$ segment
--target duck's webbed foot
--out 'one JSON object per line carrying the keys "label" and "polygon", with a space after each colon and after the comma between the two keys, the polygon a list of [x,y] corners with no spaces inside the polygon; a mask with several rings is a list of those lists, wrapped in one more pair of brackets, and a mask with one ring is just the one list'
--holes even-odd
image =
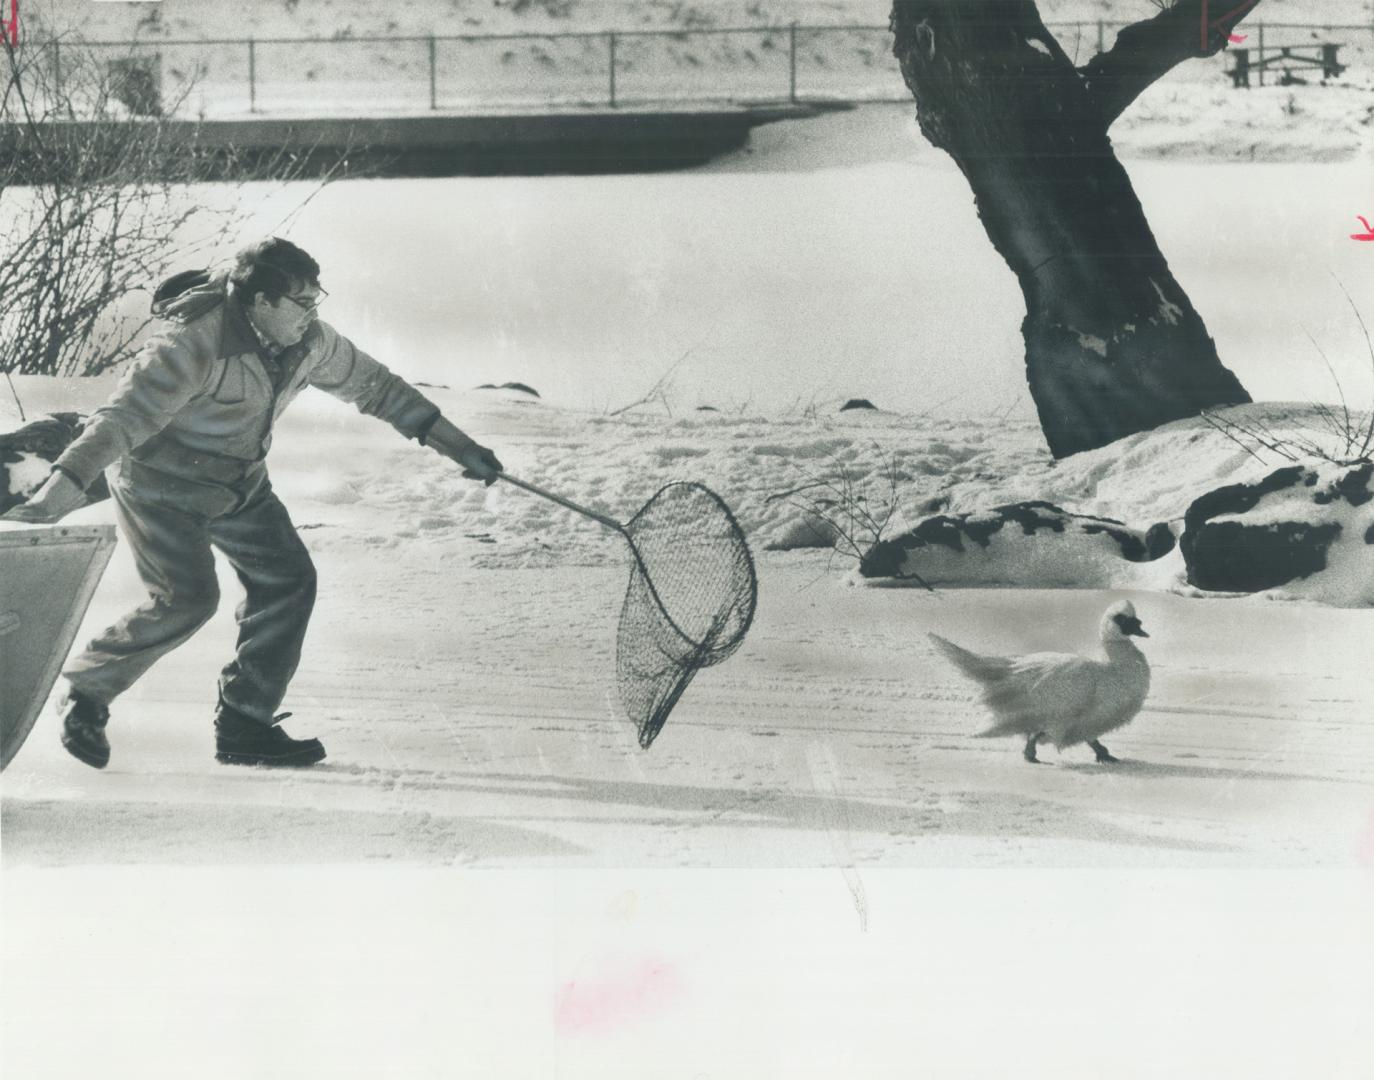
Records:
{"label": "duck's webbed foot", "polygon": [[1025,745],[1023,752],[1023,756],[1028,763],[1041,763],[1037,757],[1036,752],[1036,743],[1044,737],[1044,732],[1038,732],[1030,736]]}
{"label": "duck's webbed foot", "polygon": [[1099,763],[1116,763],[1120,760],[1112,755],[1102,743],[1096,740],[1088,740],[1088,744],[1093,750]]}

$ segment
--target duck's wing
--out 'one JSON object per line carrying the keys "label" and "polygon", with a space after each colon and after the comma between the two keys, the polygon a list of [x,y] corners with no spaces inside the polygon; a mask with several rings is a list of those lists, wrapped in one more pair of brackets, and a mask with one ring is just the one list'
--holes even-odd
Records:
{"label": "duck's wing", "polygon": [[998,718],[989,734],[1026,733],[1060,725],[1081,715],[1090,708],[1097,695],[1104,669],[1100,662],[1074,655],[1041,653],[1011,658],[1006,676],[993,683],[984,684],[984,702]]}

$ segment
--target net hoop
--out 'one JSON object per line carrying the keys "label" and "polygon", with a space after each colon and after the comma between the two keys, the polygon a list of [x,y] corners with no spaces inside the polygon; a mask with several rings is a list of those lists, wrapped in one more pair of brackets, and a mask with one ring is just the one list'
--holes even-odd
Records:
{"label": "net hoop", "polygon": [[623,530],[641,575],[666,623],[693,652],[707,649],[706,643],[694,639],[676,623],[654,584],[645,561],[633,536],[633,524],[663,493],[676,488],[692,489],[708,497],[722,513],[735,539],[743,550],[749,583],[749,603],[747,612],[739,629],[727,644],[709,649],[713,653],[721,651],[719,658],[701,666],[708,666],[726,658],[739,646],[752,623],[757,606],[757,573],[753,557],[742,528],[726,503],[714,491],[697,482],[679,481],[662,486],[640,509]]}

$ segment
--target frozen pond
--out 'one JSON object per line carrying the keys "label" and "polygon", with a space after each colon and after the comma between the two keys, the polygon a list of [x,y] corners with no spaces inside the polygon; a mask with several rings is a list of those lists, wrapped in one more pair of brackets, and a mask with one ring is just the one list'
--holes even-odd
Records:
{"label": "frozen pond", "polygon": [[[522,380],[557,402],[600,410],[632,403],[681,357],[668,398],[675,412],[702,405],[779,412],[861,396],[894,410],[976,415],[1013,408],[1028,412],[1019,327],[1025,311],[1016,282],[984,236],[967,186],[950,160],[921,141],[903,108],[855,130],[852,158],[833,130],[809,147],[806,126],[858,122],[847,118],[778,124],[755,133],[756,151],[701,169],[664,175],[347,181],[323,189],[284,230],[321,260],[330,297],[325,317],[410,378],[456,386]],[[1127,165],[1166,257],[1198,307],[1227,362],[1258,399],[1332,399],[1332,380],[1306,331],[1325,349],[1353,404],[1370,399],[1370,367],[1362,336],[1336,279],[1356,298],[1367,291],[1369,250],[1347,238],[1368,206],[1368,163],[1216,164],[1133,161]],[[248,229],[275,230],[301,189],[291,189],[258,208]]]}

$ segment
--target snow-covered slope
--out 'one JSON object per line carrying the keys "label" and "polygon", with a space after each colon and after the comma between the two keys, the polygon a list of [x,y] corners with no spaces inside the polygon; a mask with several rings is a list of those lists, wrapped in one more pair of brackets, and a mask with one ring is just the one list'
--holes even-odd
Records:
{"label": "snow-covered slope", "polygon": [[[430,56],[424,35],[517,35],[493,41],[443,41],[437,48],[435,93],[440,109],[601,105],[607,100],[607,44],[594,36],[558,40],[520,35],[593,33],[606,30],[688,32],[688,36],[627,37],[620,42],[618,91],[622,105],[675,100],[777,100],[789,91],[792,23],[818,28],[857,27],[852,33],[802,31],[797,56],[797,91],[805,99],[908,100],[891,48],[887,0],[713,0],[695,3],[642,0],[515,0],[508,2],[413,0],[382,5],[360,0],[311,0],[224,5],[206,0],[172,0],[158,4],[44,2],[24,4],[24,17],[37,33],[47,28],[96,41],[216,41],[210,46],[165,45],[160,52],[164,96],[168,101],[188,92],[187,111],[213,117],[239,115],[248,107],[246,38],[255,36],[256,108],[265,114],[317,115],[429,111]],[[1278,85],[1278,73],[1244,91],[1231,88],[1227,54],[1181,64],[1134,102],[1112,129],[1115,143],[1125,154],[1141,157],[1272,161],[1345,160],[1368,151],[1374,140],[1374,9],[1369,0],[1332,0],[1315,9],[1296,0],[1267,0],[1244,25],[1248,49],[1257,46],[1263,19],[1268,47],[1336,41],[1346,72],[1330,80],[1299,72],[1309,85]],[[1042,0],[1037,6],[1070,57],[1084,64],[1101,44],[1110,46],[1117,26],[1154,13],[1142,0]],[[708,33],[716,29],[773,27],[774,33]],[[93,57],[114,55],[102,46]]]}
{"label": "snow-covered slope", "polygon": [[[454,417],[471,416],[479,430],[516,432],[517,444],[502,456],[511,472],[624,521],[664,484],[685,479],[706,483],[730,503],[757,549],[829,548],[834,534],[811,527],[819,513],[849,533],[858,553],[935,513],[979,513],[1010,502],[1042,500],[1074,513],[1112,519],[1142,531],[1157,523],[1173,523],[1176,533],[1192,500],[1222,485],[1261,479],[1285,461],[1238,444],[1225,426],[1229,412],[1208,421],[1182,421],[1058,463],[1050,457],[1035,424],[942,420],[864,410],[783,419],[701,412],[675,418],[652,406],[615,416],[575,412],[520,398],[494,404],[485,392],[430,391]],[[305,503],[322,547],[366,544],[380,548],[426,546],[448,558],[469,554],[476,565],[494,568],[606,563],[622,557],[600,526],[511,488],[476,489],[439,461],[400,444],[353,461],[327,482],[316,474]],[[1064,550],[1076,541],[1009,530],[978,571],[934,576],[946,582],[991,582],[1022,587],[1118,587],[1186,589],[1179,551],[1158,562],[1127,562],[1115,545],[1085,536],[1082,550]],[[1271,405],[1235,409],[1237,418],[1261,419],[1273,434],[1321,435],[1323,422],[1311,406]],[[1269,596],[1319,596],[1330,604],[1368,604],[1368,583],[1354,571],[1322,583],[1280,587]],[[1365,550],[1363,526],[1353,520],[1345,536],[1356,558]],[[287,429],[282,436],[303,449],[317,439]],[[885,522],[881,531],[865,519],[864,511]]]}
{"label": "snow-covered slope", "polygon": [[[251,30],[260,37],[321,35],[360,36],[385,34],[543,32],[644,28],[696,29],[761,25],[887,25],[892,0],[696,0],[692,2],[661,2],[657,0],[393,0],[383,6],[366,0],[254,0],[229,6],[213,0],[165,0],[157,6],[116,3],[87,4],[81,11],[81,22],[90,38],[137,32],[148,37],[233,37]],[[1374,10],[1369,0],[1324,0],[1319,10],[1301,0],[1265,0],[1255,17],[1278,23],[1324,22],[1367,25]],[[1038,0],[1037,7],[1048,22],[1122,22],[1138,20],[1152,13],[1144,0]],[[25,0],[25,17],[57,23],[75,13],[63,0]]]}

